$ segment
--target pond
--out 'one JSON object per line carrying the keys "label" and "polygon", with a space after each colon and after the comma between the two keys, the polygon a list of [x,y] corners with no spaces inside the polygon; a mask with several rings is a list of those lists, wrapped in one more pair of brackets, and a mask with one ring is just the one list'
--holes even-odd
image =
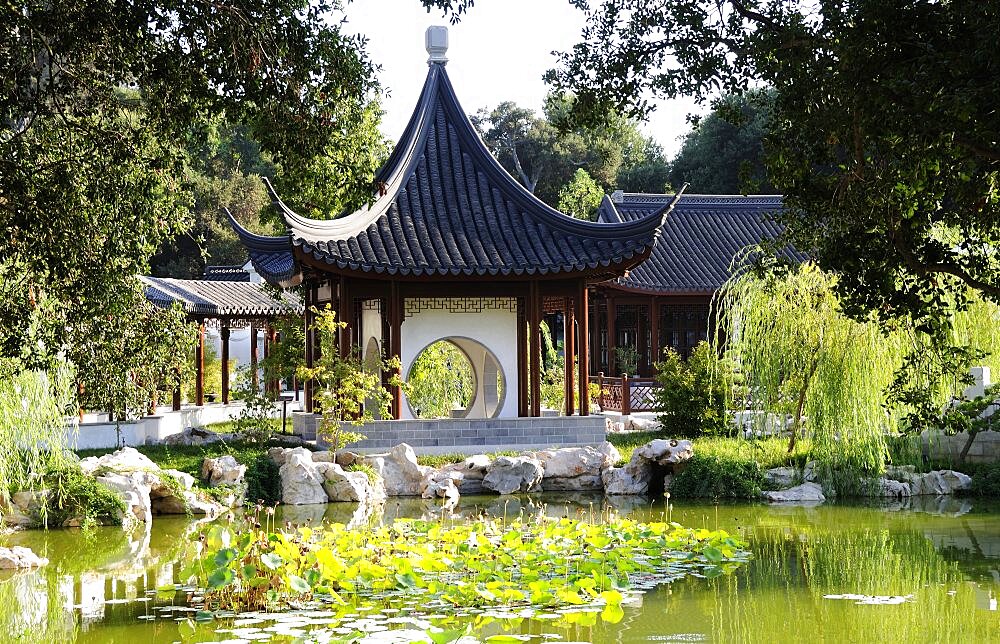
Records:
{"label": "pond", "polygon": [[[1000,642],[1000,503],[979,500],[919,498],[889,505],[826,504],[816,507],[769,506],[758,504],[716,505],[677,503],[669,511],[663,503],[620,497],[613,500],[617,512],[642,521],[674,520],[686,526],[726,530],[747,540],[753,559],[732,574],[712,579],[690,578],[648,590],[639,600],[623,605],[625,615],[616,625],[585,619],[571,625],[541,617],[496,619],[475,634],[482,638],[503,633],[528,636],[522,641],[621,642],[776,642],[781,641]],[[0,538],[1,545],[25,545],[51,560],[42,571],[0,576],[0,641],[133,642],[217,641],[234,638],[220,621],[199,624],[191,633],[186,593],[156,595],[154,590],[176,581],[202,526],[183,518],[158,518],[150,531],[126,536],[120,529],[101,528],[86,536],[71,531],[23,532]],[[465,497],[457,513],[470,518],[482,512],[513,517],[524,511],[598,521],[607,508],[602,497],[548,494],[531,498]],[[352,517],[350,505],[288,507],[281,518],[305,523],[326,520],[346,522]],[[423,516],[435,506],[419,500],[392,500],[386,505],[384,520]],[[424,620],[430,612],[415,604],[403,613],[384,611],[380,627],[405,628],[407,619]],[[258,632],[274,642],[301,641],[276,630]]]}

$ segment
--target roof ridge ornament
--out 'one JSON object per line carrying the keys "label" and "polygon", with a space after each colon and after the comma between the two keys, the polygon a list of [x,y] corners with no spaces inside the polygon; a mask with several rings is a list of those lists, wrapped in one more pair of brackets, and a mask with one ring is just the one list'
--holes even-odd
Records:
{"label": "roof ridge ornament", "polygon": [[429,26],[425,32],[425,46],[426,50],[429,55],[428,61],[428,65],[439,64],[446,65],[448,61],[447,55],[448,43],[448,28],[445,26]]}

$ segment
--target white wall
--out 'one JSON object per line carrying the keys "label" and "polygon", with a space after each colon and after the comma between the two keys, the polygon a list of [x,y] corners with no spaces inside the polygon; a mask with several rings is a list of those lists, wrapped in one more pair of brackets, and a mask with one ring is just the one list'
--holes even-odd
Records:
{"label": "white wall", "polygon": [[[408,376],[412,363],[423,349],[438,340],[450,337],[467,338],[480,343],[493,353],[504,373],[504,400],[497,418],[517,417],[517,312],[500,308],[490,308],[489,304],[494,298],[486,298],[480,311],[456,312],[441,308],[423,309],[409,312],[402,323],[401,334],[401,360],[404,377]],[[406,419],[412,418],[408,404],[403,404],[402,417]],[[461,298],[464,302],[470,298]]]}

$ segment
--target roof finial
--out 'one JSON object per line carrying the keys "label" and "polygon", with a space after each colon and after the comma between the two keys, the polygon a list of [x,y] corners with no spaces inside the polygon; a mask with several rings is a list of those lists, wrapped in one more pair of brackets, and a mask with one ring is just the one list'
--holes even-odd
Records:
{"label": "roof finial", "polygon": [[448,61],[446,55],[448,47],[448,30],[446,26],[429,26],[425,33],[425,46],[429,55],[428,64],[437,64],[445,65]]}

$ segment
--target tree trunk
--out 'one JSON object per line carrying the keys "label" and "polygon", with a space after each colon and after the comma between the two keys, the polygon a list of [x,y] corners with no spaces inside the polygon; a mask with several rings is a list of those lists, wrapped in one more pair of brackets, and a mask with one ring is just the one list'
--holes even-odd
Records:
{"label": "tree trunk", "polygon": [[795,416],[793,421],[793,425],[788,448],[788,453],[791,454],[794,450],[797,435],[800,429],[801,425],[802,414],[806,397],[811,380],[815,373],[818,367],[818,359],[814,359],[799,391]]}

